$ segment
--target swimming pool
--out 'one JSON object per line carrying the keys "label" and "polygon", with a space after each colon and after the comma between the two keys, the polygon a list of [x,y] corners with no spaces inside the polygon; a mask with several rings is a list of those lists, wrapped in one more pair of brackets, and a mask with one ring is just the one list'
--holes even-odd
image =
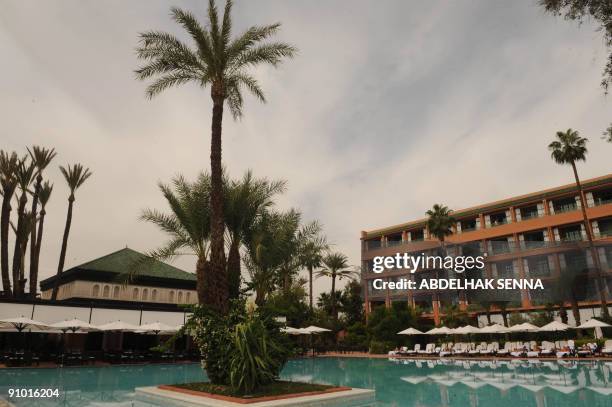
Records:
{"label": "swimming pool", "polygon": [[[290,361],[282,372],[282,378],[300,381],[307,381],[376,389],[377,407],[388,406],[406,407],[410,406],[433,407],[443,406],[516,407],[572,406],[607,407],[612,405],[612,362],[582,361],[517,361],[398,360],[355,358],[317,358]],[[135,387],[205,380],[205,376],[198,364],[177,364],[173,365],[131,365],[104,367],[83,367],[56,369],[0,369],[0,395],[5,398],[9,388],[19,387],[38,388],[59,388],[61,395],[56,399],[38,399],[35,405],[52,406],[132,406],[132,392]],[[20,407],[34,405],[32,400],[11,398],[11,402]],[[137,402],[134,406],[145,406]]]}

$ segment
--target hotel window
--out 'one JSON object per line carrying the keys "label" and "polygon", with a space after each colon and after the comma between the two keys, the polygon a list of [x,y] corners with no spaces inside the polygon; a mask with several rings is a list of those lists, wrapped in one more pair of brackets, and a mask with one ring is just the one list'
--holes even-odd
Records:
{"label": "hotel window", "polygon": [[520,238],[522,245],[523,249],[535,249],[544,247],[546,243],[545,243],[547,239],[546,235],[546,231],[540,230],[541,231],[528,232],[521,235]]}
{"label": "hotel window", "polygon": [[414,230],[410,232],[411,239],[409,240],[414,241],[423,241],[424,239],[424,229],[420,229],[418,230]]}
{"label": "hotel window", "polygon": [[402,234],[400,233],[398,234],[389,235],[386,237],[387,243],[387,247],[390,247],[400,245],[402,242]]}
{"label": "hotel window", "polygon": [[527,220],[537,218],[539,217],[541,212],[537,204],[536,204],[528,206],[524,207],[523,207],[516,210],[517,220]]}
{"label": "hotel window", "polygon": [[477,225],[476,218],[471,219],[461,220],[458,225],[461,233],[466,232],[473,231],[477,229]]}
{"label": "hotel window", "polygon": [[538,278],[541,277],[549,277],[551,274],[551,262],[548,256],[538,256],[536,257],[530,257],[524,260],[527,272],[530,277]]}
{"label": "hotel window", "polygon": [[558,236],[560,241],[566,242],[570,242],[579,241],[583,240],[583,235],[582,231],[583,227],[582,223],[577,225],[567,226],[566,227],[558,228]]}
{"label": "hotel window", "polygon": [[499,212],[494,214],[486,215],[485,217],[487,225],[491,227],[503,225],[508,223],[508,217],[506,212]]}
{"label": "hotel window", "polygon": [[103,296],[104,298],[108,298],[110,295],[110,287],[107,285],[105,285],[103,289]]}
{"label": "hotel window", "polygon": [[599,236],[602,237],[612,237],[612,218],[608,218],[606,219],[601,219],[597,221]]}
{"label": "hotel window", "polygon": [[190,302],[190,300],[191,294],[192,293],[188,292],[186,294],[186,301],[185,301],[188,305]]}
{"label": "hotel window", "polygon": [[594,204],[596,206],[608,204],[612,203],[612,189],[609,189],[605,190],[595,191],[592,193]]}
{"label": "hotel window", "polygon": [[152,290],[152,295],[151,299],[152,301],[156,301],[157,299],[157,290],[155,289]]}
{"label": "hotel window", "polygon": [[368,240],[365,241],[366,245],[366,250],[370,250],[377,249],[381,247],[381,241],[379,236],[378,238],[376,238]]}
{"label": "hotel window", "polygon": [[183,292],[179,291],[178,294],[178,304],[182,304],[183,302]]}
{"label": "hotel window", "polygon": [[143,289],[142,294],[142,299],[143,301],[147,301],[148,299],[148,289],[144,288],[146,289]]}
{"label": "hotel window", "polygon": [[138,288],[134,288],[133,291],[132,298],[133,300],[137,300],[139,295],[139,291]]}
{"label": "hotel window", "polygon": [[113,290],[113,297],[114,299],[118,299],[119,298],[119,294],[120,288],[117,286],[115,286]]}
{"label": "hotel window", "polygon": [[572,196],[572,197],[561,198],[553,200],[549,203],[553,214],[574,211],[578,209],[577,201],[577,197]]}
{"label": "hotel window", "polygon": [[175,293],[174,291],[170,291],[169,294],[169,301],[170,303],[174,303]]}
{"label": "hotel window", "polygon": [[94,297],[98,297],[99,295],[100,290],[100,286],[96,284],[96,285],[93,286],[92,292],[92,296]]}

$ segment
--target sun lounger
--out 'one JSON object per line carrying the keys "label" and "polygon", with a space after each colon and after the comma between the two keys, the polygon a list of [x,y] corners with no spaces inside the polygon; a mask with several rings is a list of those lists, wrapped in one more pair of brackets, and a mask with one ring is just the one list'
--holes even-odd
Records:
{"label": "sun lounger", "polygon": [[513,346],[513,343],[511,342],[506,342],[501,350],[498,350],[497,354],[500,355],[507,356],[510,352]]}
{"label": "sun lounger", "polygon": [[541,346],[540,354],[543,356],[550,356],[554,354],[554,344],[551,342],[546,341],[542,341]]}
{"label": "sun lounger", "polygon": [[440,357],[442,357],[452,355],[452,348],[453,344],[451,343],[445,343],[447,344],[443,344],[439,353]]}
{"label": "sun lounger", "polygon": [[493,342],[489,344],[488,344],[486,348],[485,349],[481,349],[480,354],[485,355],[489,355],[497,353],[498,349],[499,351],[499,346],[498,342]]}
{"label": "sun lounger", "polygon": [[418,344],[415,344],[413,349],[411,350],[407,349],[406,353],[410,355],[412,355],[418,353],[420,349],[420,344],[416,343]]}
{"label": "sun lounger", "polygon": [[524,356],[529,348],[529,344],[527,343],[523,343],[517,342],[514,347],[512,351],[510,353],[511,356],[516,357],[520,357]]}
{"label": "sun lounger", "polygon": [[612,340],[606,340],[603,347],[601,352],[604,354],[612,354]]}
{"label": "sun lounger", "polygon": [[482,350],[486,350],[487,346],[488,345],[484,342],[483,342],[472,349],[468,351],[468,354],[471,355],[478,355],[480,354]]}
{"label": "sun lounger", "polygon": [[430,343],[428,344],[427,344],[425,349],[423,350],[419,350],[418,353],[421,354],[433,354],[435,350],[435,345],[434,343]]}

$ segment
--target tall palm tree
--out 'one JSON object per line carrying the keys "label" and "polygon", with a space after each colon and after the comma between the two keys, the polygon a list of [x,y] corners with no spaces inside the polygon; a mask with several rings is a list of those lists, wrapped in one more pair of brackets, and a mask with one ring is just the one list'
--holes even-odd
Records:
{"label": "tall palm tree", "polygon": [[286,181],[270,181],[264,178],[258,179],[254,178],[251,171],[247,171],[241,180],[228,182],[224,196],[225,206],[224,204],[225,222],[229,237],[229,245],[227,265],[230,298],[237,298],[240,292],[241,278],[241,269],[240,248],[251,233],[254,224],[259,216],[273,204],[272,198],[277,194],[283,193],[286,188]]}
{"label": "tall palm tree", "polygon": [[22,258],[25,254],[25,252],[31,227],[31,217],[28,211],[26,211],[27,197],[30,185],[33,180],[35,172],[35,167],[32,162],[28,163],[25,157],[19,162],[15,172],[15,175],[21,195],[17,198],[18,202],[17,215],[17,226],[14,227],[15,233],[15,245],[12,266],[13,286],[14,284],[13,292],[15,297],[20,297],[24,294],[23,263]]}
{"label": "tall palm tree", "polygon": [[327,241],[325,236],[321,234],[321,226],[315,222],[313,226],[313,231],[309,236],[305,236],[301,239],[302,245],[300,252],[300,264],[307,269],[309,276],[308,280],[309,284],[309,305],[311,310],[313,310],[313,274],[315,269],[321,266],[324,254],[329,248]]}
{"label": "tall palm tree", "polygon": [[593,236],[591,227],[586,210],[587,207],[583,189],[578,174],[576,164],[577,161],[586,161],[587,148],[586,145],[588,139],[581,137],[577,131],[570,128],[564,132],[559,130],[556,134],[557,139],[550,143],[548,147],[551,152],[551,158],[557,163],[562,165],[571,164],[579,194],[584,225],[591,253],[597,272],[602,315],[608,319],[609,316],[605,289],[606,285],[601,273],[601,266],[598,254],[593,242]]}
{"label": "tall palm tree", "polygon": [[[284,58],[293,56],[296,51],[291,45],[280,42],[263,43],[279,30],[280,24],[252,27],[235,39],[231,40],[232,22],[231,18],[232,0],[227,0],[221,21],[214,0],[209,0],[207,25],[202,26],[193,14],[175,7],[171,8],[172,18],[187,31],[196,47],[190,46],[171,34],[157,31],[149,31],[140,34],[140,44],[137,48],[137,57],[146,61],[144,66],[136,70],[137,79],[155,78],[146,91],[149,99],[168,88],[192,82],[202,87],[210,86],[213,106],[212,116],[210,160],[211,170],[211,227],[210,258],[212,273],[217,279],[217,286],[225,298],[230,298],[225,267],[222,156],[222,125],[224,104],[227,104],[234,118],[241,117],[243,101],[242,89],[246,89],[261,101],[265,102],[264,94],[257,80],[249,73],[249,69],[257,65],[268,64],[276,67]],[[227,300],[221,304],[219,311],[226,312],[228,305]]]}
{"label": "tall palm tree", "polygon": [[67,250],[68,240],[72,219],[72,215],[75,198],[75,193],[77,189],[81,187],[88,178],[92,175],[91,171],[80,164],[75,164],[72,166],[68,165],[67,167],[60,166],[60,169],[68,185],[70,192],[68,199],[68,208],[65,226],[56,277],[51,297],[51,299],[56,301],[60,282],[60,277],[63,271],[66,254]]}
{"label": "tall palm tree", "polygon": [[[57,154],[53,148],[49,149],[37,146],[33,146],[31,150],[27,149],[33,163],[36,169],[36,181],[32,201],[31,212],[34,216],[34,221],[36,224],[37,208],[39,199],[39,195],[42,187],[43,176],[43,172]],[[36,225],[31,228],[30,235],[30,280],[30,294],[35,297],[38,271],[38,259],[36,255],[37,231]]]}
{"label": "tall palm tree", "polygon": [[30,279],[29,283],[30,285],[29,292],[30,296],[34,298],[36,297],[38,281],[38,268],[42,243],[42,239],[44,228],[44,222],[46,214],[46,206],[50,198],[54,186],[47,181],[45,181],[42,185],[39,191],[38,198],[41,206],[38,221],[38,228],[36,236],[36,241],[32,241],[31,245],[35,255],[33,260],[36,264],[35,268],[30,270]]}
{"label": "tall palm tree", "polygon": [[11,201],[17,186],[17,180],[15,176],[15,172],[18,164],[18,158],[15,152],[9,153],[0,150],[0,185],[3,199],[0,217],[0,265],[2,280],[2,285],[5,295],[12,296],[12,291],[9,270],[9,233],[11,205]]}
{"label": "tall palm tree", "polygon": [[[425,213],[428,217],[427,222],[427,227],[430,234],[438,239],[443,256],[446,256],[446,237],[453,233],[452,226],[456,221],[452,215],[452,211],[447,206],[439,204],[434,204],[432,208]],[[440,298],[438,290],[435,291],[435,299],[439,305]]]}
{"label": "tall palm tree", "polygon": [[[221,300],[214,286],[215,280],[210,269],[209,259],[210,245],[210,176],[205,173],[201,173],[195,182],[187,182],[182,175],[174,178],[171,185],[159,184],[159,187],[171,210],[169,214],[149,209],[144,210],[141,216],[141,220],[153,223],[169,236],[169,240],[162,247],[150,252],[144,262],[155,259],[163,261],[172,259],[179,255],[189,254],[196,257],[196,270],[198,303],[216,307]],[[146,264],[139,264],[134,266],[130,272],[130,277],[137,275]]]}
{"label": "tall palm tree", "polygon": [[356,273],[353,269],[349,268],[347,256],[341,253],[328,253],[323,259],[323,268],[316,272],[316,277],[329,277],[332,279],[331,292],[331,303],[332,317],[337,320],[337,303],[335,286],[336,288],[336,280],[340,280],[347,278],[351,279],[354,278]]}

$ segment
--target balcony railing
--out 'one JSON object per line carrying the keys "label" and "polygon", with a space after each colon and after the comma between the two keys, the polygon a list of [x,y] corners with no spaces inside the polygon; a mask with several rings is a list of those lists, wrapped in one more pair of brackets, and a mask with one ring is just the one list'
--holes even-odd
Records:
{"label": "balcony railing", "polygon": [[612,197],[608,197],[602,198],[595,197],[594,200],[595,207],[596,206],[611,204],[612,202]]}
{"label": "balcony railing", "polygon": [[535,249],[542,248],[547,246],[549,242],[543,241],[532,241],[524,240],[521,245],[524,250],[530,250]]}
{"label": "balcony railing", "polygon": [[521,214],[521,220],[525,220],[534,219],[539,217],[539,215],[537,211],[532,212],[522,213]]}
{"label": "balcony railing", "polygon": [[568,204],[554,205],[554,209],[555,213],[563,213],[567,212],[576,211],[578,208],[576,204],[577,203],[566,203]]}
{"label": "balcony railing", "polygon": [[566,232],[562,234],[561,239],[564,242],[574,242],[583,240],[582,234],[581,231],[569,231],[571,232]]}

